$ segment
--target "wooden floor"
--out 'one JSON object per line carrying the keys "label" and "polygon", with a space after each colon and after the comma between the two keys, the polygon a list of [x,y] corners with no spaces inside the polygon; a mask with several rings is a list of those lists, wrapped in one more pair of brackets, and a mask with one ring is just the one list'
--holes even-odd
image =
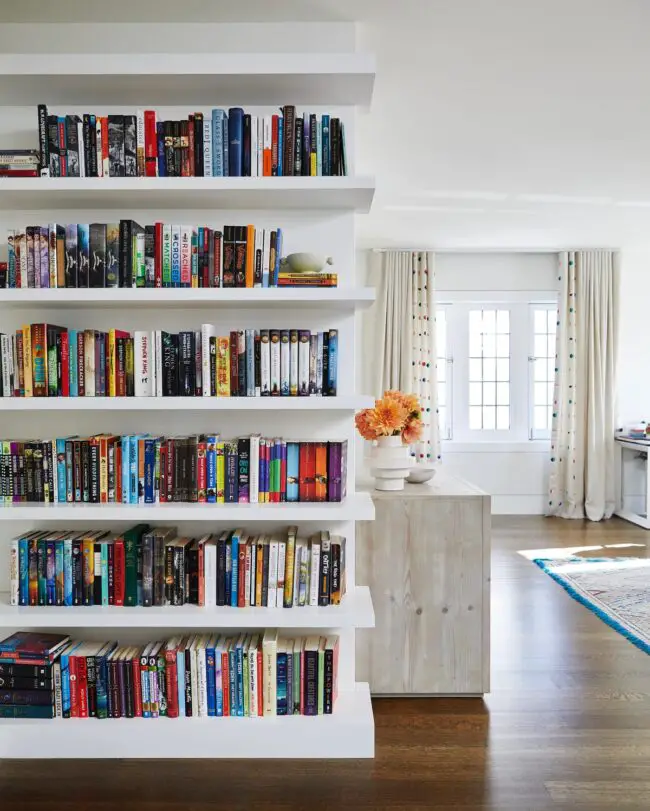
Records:
{"label": "wooden floor", "polygon": [[[650,809],[650,659],[584,609],[517,551],[596,546],[590,554],[647,555],[649,533],[617,520],[601,525],[536,518],[495,518],[493,532],[493,693],[485,700],[376,700],[377,758],[369,762],[271,762],[135,761],[105,762],[0,762],[0,809],[71,811],[120,809],[124,811],[211,811],[217,809],[267,811],[364,809],[368,811],[434,809],[513,811],[580,808],[596,811]],[[608,548],[609,544],[641,544],[637,546]],[[88,735],[102,733],[90,722]]]}

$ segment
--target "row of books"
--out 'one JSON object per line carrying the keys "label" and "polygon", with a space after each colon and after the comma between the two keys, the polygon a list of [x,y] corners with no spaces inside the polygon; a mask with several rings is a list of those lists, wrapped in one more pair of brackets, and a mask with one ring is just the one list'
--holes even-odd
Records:
{"label": "row of books", "polygon": [[43,440],[0,440],[0,503],[7,505],[24,502],[42,503],[149,504],[173,502],[226,503],[339,502],[346,497],[347,461],[347,441],[291,441],[263,438],[258,434],[225,441],[217,434],[176,437],[152,436],[148,434],[121,436],[101,434],[84,438],[78,436]]}
{"label": "row of books", "polygon": [[276,628],[262,633],[226,635],[204,633],[184,635],[140,645],[120,645],[118,641],[92,642],[72,640],[67,635],[18,632],[0,642],[0,677],[7,678],[12,686],[0,689],[0,717],[21,718],[61,718],[254,717],[292,715],[314,716],[333,713],[338,692],[339,640],[337,636],[281,638]]}
{"label": "row of books", "polygon": [[143,227],[131,219],[112,223],[29,225],[23,228],[11,229],[7,232],[8,260],[2,286],[10,288],[198,288],[247,288],[307,286],[327,287],[336,286],[338,276],[334,273],[296,273],[281,257],[283,238],[282,229],[259,229],[252,225],[224,226],[223,231],[201,226],[157,223]]}
{"label": "row of books", "polygon": [[241,529],[206,535],[199,538],[179,537],[176,528],[140,524],[120,533],[104,531],[33,531],[13,539],[11,549],[10,604],[25,606],[179,606],[183,605],[280,608],[339,605],[346,588],[345,539],[323,530],[306,539],[298,538],[298,527],[290,527],[283,533],[252,535]]}
{"label": "row of books", "polygon": [[93,114],[50,115],[46,105],[38,105],[39,146],[41,174],[53,177],[167,177],[212,176],[216,177],[317,176],[338,176],[346,174],[345,128],[340,118],[309,113],[298,116],[294,105],[283,106],[279,114],[263,116],[248,114],[243,108],[212,109],[210,113],[194,112],[185,119],[159,121],[156,110],[139,110],[135,113],[100,116]]}
{"label": "row of books", "polygon": [[308,330],[288,329],[234,330],[225,336],[218,336],[215,325],[203,324],[201,329],[172,333],[161,331],[84,330],[75,330],[44,323],[23,326],[12,335],[0,333],[0,397],[131,397],[199,396],[238,397],[280,396],[336,396],[338,383],[338,329],[314,333]]}

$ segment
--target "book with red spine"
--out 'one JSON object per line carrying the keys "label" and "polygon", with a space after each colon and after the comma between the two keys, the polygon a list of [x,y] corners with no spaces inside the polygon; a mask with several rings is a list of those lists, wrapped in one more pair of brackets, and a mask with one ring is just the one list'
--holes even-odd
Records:
{"label": "book with red spine", "polygon": [[140,652],[138,650],[131,661],[134,702],[134,717],[142,717],[142,692],[141,675]]}
{"label": "book with red spine", "polygon": [[278,176],[278,141],[279,135],[278,131],[279,125],[279,115],[272,115],[272,130],[271,134],[272,138],[271,145],[271,172],[272,176]]}
{"label": "book with red spine", "polygon": [[70,717],[73,718],[79,717],[79,694],[77,672],[77,657],[71,654],[68,658],[69,677],[70,697]]}
{"label": "book with red spine", "polygon": [[114,605],[123,607],[125,594],[125,554],[124,539],[120,537],[115,539],[113,546],[114,546]]}
{"label": "book with red spine", "polygon": [[230,691],[229,668],[229,654],[227,649],[222,652],[222,682],[223,704],[223,716],[225,717],[230,716]]}
{"label": "book with red spine", "polygon": [[197,445],[197,487],[198,497],[197,499],[199,503],[205,503],[207,500],[207,441],[199,441]]}
{"label": "book with red spine", "polygon": [[61,395],[64,397],[70,397],[70,367],[69,344],[69,336],[67,330],[63,330],[60,334],[61,360]]}
{"label": "book with red spine", "polygon": [[245,587],[246,553],[247,543],[240,542],[238,548],[238,567],[237,600],[237,606],[241,608],[245,607]]}
{"label": "book with red spine", "polygon": [[315,500],[315,472],[316,472],[314,443],[308,442],[301,442],[299,452],[299,502],[311,502]]}
{"label": "book with red spine", "polygon": [[214,231],[212,237],[214,246],[213,257],[213,266],[211,269],[212,276],[210,286],[217,288],[221,287],[221,261],[222,239],[222,231]]}
{"label": "book with red spine", "polygon": [[161,222],[156,222],[154,226],[154,286],[158,288],[162,287],[162,254],[163,230],[164,224]]}
{"label": "book with red spine", "polygon": [[177,637],[168,641],[165,647],[165,672],[167,707],[167,716],[171,718],[175,718],[179,717],[178,691],[178,676],[176,659],[178,647],[181,640]]}
{"label": "book with red spine", "polygon": [[280,502],[286,502],[287,490],[287,444],[285,441],[281,441],[280,450],[281,450],[280,467],[280,496],[279,498]]}
{"label": "book with red spine", "polygon": [[0,168],[0,177],[39,177],[39,172],[35,169],[10,169]]}
{"label": "book with red spine", "polygon": [[65,118],[59,115],[58,119],[58,123],[59,139],[58,137],[59,147],[60,176],[65,178],[68,174],[67,167],[67,156],[66,145],[67,141],[66,136],[66,125]]}
{"label": "book with red spine", "polygon": [[157,175],[158,157],[156,122],[156,111],[152,110],[144,110],[145,156],[145,176],[150,177],[154,177]]}
{"label": "book with red spine", "polygon": [[109,149],[108,126],[108,116],[101,116],[101,131],[102,153],[101,157],[103,168],[103,177],[109,177]]}
{"label": "book with red spine", "polygon": [[204,569],[205,565],[204,544],[204,541],[210,539],[208,534],[198,545],[198,606],[205,606],[205,573]]}
{"label": "book with red spine", "polygon": [[79,330],[77,334],[77,374],[78,394],[79,398],[85,396],[85,334],[83,330]]}
{"label": "book with red spine", "polygon": [[263,673],[263,655],[262,646],[260,645],[257,652],[257,697],[258,707],[257,716],[262,717],[264,713],[263,679],[262,675]]}
{"label": "book with red spine", "polygon": [[83,718],[89,717],[88,708],[87,661],[85,655],[78,655],[74,657],[76,660],[76,667],[79,713],[78,717]]}

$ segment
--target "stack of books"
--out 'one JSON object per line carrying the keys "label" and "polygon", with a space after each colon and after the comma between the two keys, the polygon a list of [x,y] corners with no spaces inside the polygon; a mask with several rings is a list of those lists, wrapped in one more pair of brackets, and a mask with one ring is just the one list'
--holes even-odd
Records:
{"label": "stack of books", "polygon": [[221,503],[341,502],[346,497],[347,441],[288,441],[277,438],[264,438],[258,434],[225,441],[216,433],[186,436],[117,435],[101,434],[84,438],[79,436],[42,440],[0,440],[0,504],[31,502],[36,503],[152,504],[174,502]]}
{"label": "stack of books", "polygon": [[57,658],[70,640],[68,636],[57,634],[21,632],[14,633],[0,643],[0,718],[55,718],[56,691],[60,689],[60,669],[56,662]]}
{"label": "stack of books", "polygon": [[5,150],[0,150],[0,177],[37,177],[39,174],[39,155],[38,151],[27,149],[9,149]]}
{"label": "stack of books", "polygon": [[338,329],[315,333],[308,330],[288,329],[233,330],[227,335],[219,336],[217,326],[205,324],[200,329],[173,333],[158,330],[129,332],[121,330],[76,330],[44,323],[23,326],[12,335],[0,333],[0,397],[178,397],[336,396],[338,383]]}
{"label": "stack of books", "polygon": [[239,107],[191,113],[186,119],[160,121],[155,110],[139,110],[134,113],[99,116],[95,114],[71,115],[50,115],[46,105],[38,105],[39,146],[41,169],[51,177],[202,177],[339,176],[347,174],[345,129],[341,120],[328,114],[304,113],[298,116],[295,105],[281,107],[281,115],[256,116]]}
{"label": "stack of books", "polygon": [[241,529],[205,535],[199,538],[179,537],[176,528],[156,527],[140,524],[117,534],[102,530],[77,532],[40,530],[21,535],[13,540],[11,550],[10,601],[13,606],[177,606],[181,605],[282,608],[339,605],[346,590],[345,539],[323,530],[306,539],[298,537],[298,527],[290,527],[283,533],[252,535]]}

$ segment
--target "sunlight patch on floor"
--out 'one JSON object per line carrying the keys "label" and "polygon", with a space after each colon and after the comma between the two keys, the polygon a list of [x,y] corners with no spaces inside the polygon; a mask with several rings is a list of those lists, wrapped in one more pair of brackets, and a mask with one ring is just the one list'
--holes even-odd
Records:
{"label": "sunlight patch on floor", "polygon": [[[580,553],[589,552],[596,552],[608,549],[624,549],[645,548],[646,544],[634,543],[627,543],[592,545],[575,547],[547,548],[531,550],[518,550],[518,553],[529,560],[540,559],[561,559],[574,557]],[[594,557],[598,557],[597,553]]]}

